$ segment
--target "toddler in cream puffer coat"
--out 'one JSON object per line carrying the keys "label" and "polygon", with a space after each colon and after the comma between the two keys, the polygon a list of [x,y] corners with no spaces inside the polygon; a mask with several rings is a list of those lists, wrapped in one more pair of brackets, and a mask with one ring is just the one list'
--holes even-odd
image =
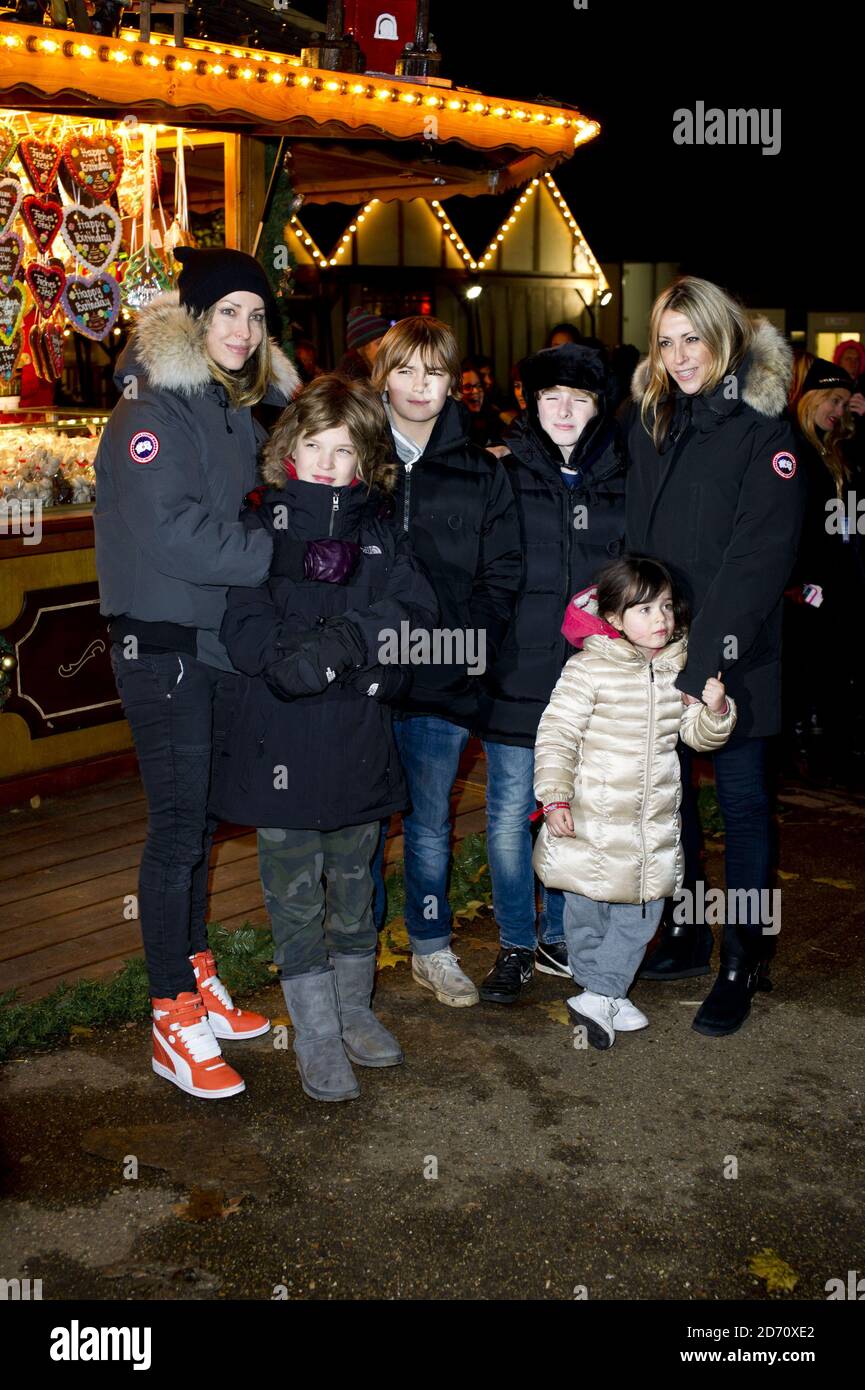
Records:
{"label": "toddler in cream puffer coat", "polygon": [[653,559],[626,557],[607,566],[598,577],[597,592],[589,589],[572,600],[562,629],[567,638],[584,649],[567,662],[540,723],[535,748],[534,792],[544,808],[544,822],[534,850],[534,869],[545,886],[565,890],[564,930],[572,973],[586,988],[567,1003],[570,1016],[597,1049],[610,1048],[618,1031],[636,1031],[649,1021],[626,997],[646,947],[658,926],[665,899],[681,887],[683,875],[679,812],[681,789],[677,744],[679,734],[693,750],[712,752],[728,741],[737,713],[719,678],[708,677],[699,702],[677,690],[675,680],[685,663],[687,647],[680,604],[667,569]]}

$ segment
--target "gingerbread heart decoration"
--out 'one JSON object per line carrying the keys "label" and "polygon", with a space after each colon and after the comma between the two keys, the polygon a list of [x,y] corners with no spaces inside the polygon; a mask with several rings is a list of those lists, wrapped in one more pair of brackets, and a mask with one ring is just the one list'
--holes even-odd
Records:
{"label": "gingerbread heart decoration", "polygon": [[13,281],[8,285],[0,285],[0,343],[6,345],[10,344],[18,332],[26,309],[26,299],[24,287],[18,281]]}
{"label": "gingerbread heart decoration", "polygon": [[37,375],[42,379],[48,381],[53,380],[48,371],[44,358],[41,339],[41,329],[35,324],[29,329],[28,340],[33,368]]}
{"label": "gingerbread heart decoration", "polygon": [[7,176],[0,179],[0,237],[4,237],[9,231],[21,205],[23,194],[23,186],[20,180],[12,176]]}
{"label": "gingerbread heart decoration", "polygon": [[97,273],[86,277],[75,275],[68,277],[61,300],[64,311],[78,332],[96,341],[103,339],[115,325],[120,309],[120,292],[118,283],[105,273]]}
{"label": "gingerbread heart decoration", "polygon": [[16,133],[8,126],[0,125],[0,174],[4,171],[16,153],[18,141]]}
{"label": "gingerbread heart decoration", "polygon": [[78,186],[100,201],[107,198],[118,185],[123,171],[123,155],[120,143],[110,138],[92,139],[69,136],[63,147],[63,162]]}
{"label": "gingerbread heart decoration", "polygon": [[0,280],[6,280],[10,281],[16,278],[22,262],[24,253],[24,247],[22,237],[17,233],[13,232],[0,239]]}
{"label": "gingerbread heart decoration", "polygon": [[50,323],[42,329],[40,342],[42,361],[46,369],[50,374],[48,380],[58,380],[62,377],[64,362],[64,341],[62,333],[55,323]]}
{"label": "gingerbread heart decoration", "polygon": [[63,209],[59,204],[51,199],[31,195],[24,198],[22,204],[22,216],[30,234],[40,251],[44,252],[50,248],[63,221]]}
{"label": "gingerbread heart decoration", "polygon": [[10,380],[14,374],[22,348],[22,339],[20,333],[10,344],[0,343],[0,379]]}
{"label": "gingerbread heart decoration", "polygon": [[120,217],[111,206],[104,205],[94,208],[86,208],[79,205],[67,206],[63,214],[62,237],[69,250],[92,272],[100,271],[113,261],[119,248],[122,230]]}
{"label": "gingerbread heart decoration", "polygon": [[[39,313],[44,318],[48,318],[57,306],[66,282],[66,275],[62,263],[55,261],[47,266],[36,262],[27,266],[25,276]],[[2,256],[2,243],[0,243],[0,256]]]}
{"label": "gingerbread heart decoration", "polygon": [[36,194],[47,195],[54,191],[63,153],[61,147],[51,142],[44,142],[29,136],[21,139],[18,146],[18,156]]}

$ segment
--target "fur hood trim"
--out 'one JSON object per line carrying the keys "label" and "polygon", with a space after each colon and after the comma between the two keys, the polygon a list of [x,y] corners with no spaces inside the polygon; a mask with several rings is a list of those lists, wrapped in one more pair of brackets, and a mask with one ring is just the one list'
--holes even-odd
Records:
{"label": "fur hood trim", "polygon": [[[205,355],[203,319],[180,305],[178,291],[173,291],[157,298],[140,312],[135,328],[132,345],[135,356],[143,368],[151,386],[187,396],[201,394],[212,380]],[[270,384],[291,400],[299,384],[298,373],[288,357],[271,338],[272,370]]]}
{"label": "fur hood trim", "polygon": [[[754,324],[754,337],[741,371],[745,378],[742,390],[742,401],[760,414],[772,418],[780,416],[786,406],[788,393],[792,380],[792,350],[786,340],[768,320],[759,317]],[[639,406],[647,388],[649,373],[649,360],[646,356],[638,365],[632,378],[631,389],[632,398]]]}

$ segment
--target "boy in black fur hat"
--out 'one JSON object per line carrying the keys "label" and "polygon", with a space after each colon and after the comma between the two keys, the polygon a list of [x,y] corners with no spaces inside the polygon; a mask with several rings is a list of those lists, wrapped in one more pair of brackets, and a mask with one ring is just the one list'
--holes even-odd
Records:
{"label": "boy in black fur hat", "polygon": [[538,724],[570,651],[560,629],[569,597],[589,585],[598,569],[623,549],[625,456],[613,414],[614,382],[599,351],[571,343],[532,354],[520,367],[527,412],[504,439],[511,451],[503,459],[519,510],[525,568],[515,614],[504,643],[484,683],[480,729],[487,756],[487,843],[501,950],[495,965],[479,989],[481,1000],[512,1004],[532,977],[535,966],[544,973],[570,978],[563,924],[564,895],[556,890],[545,890],[537,929],[529,815],[534,812],[533,773],[534,745]]}

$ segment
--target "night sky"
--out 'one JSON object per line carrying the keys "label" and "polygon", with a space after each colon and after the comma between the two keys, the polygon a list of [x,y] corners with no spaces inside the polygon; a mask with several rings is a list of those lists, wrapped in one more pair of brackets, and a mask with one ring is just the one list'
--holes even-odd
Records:
{"label": "night sky", "polygon": [[[532,99],[540,96],[575,105],[601,122],[602,135],[553,172],[599,260],[678,260],[686,270],[720,282],[754,306],[787,308],[804,327],[804,311],[862,309],[862,221],[853,222],[863,191],[863,67],[865,40],[861,1],[839,0],[831,6],[778,4],[774,0],[680,1],[588,0],[588,9],[575,11],[570,0],[534,0],[528,5],[465,3],[431,0],[431,29],[444,56],[443,75],[492,95]],[[709,107],[781,108],[781,150],[772,157],[751,146],[682,146],[673,142],[673,112],[701,101]],[[326,6],[294,1],[309,14],[323,14]],[[459,226],[475,241],[464,217]]]}

